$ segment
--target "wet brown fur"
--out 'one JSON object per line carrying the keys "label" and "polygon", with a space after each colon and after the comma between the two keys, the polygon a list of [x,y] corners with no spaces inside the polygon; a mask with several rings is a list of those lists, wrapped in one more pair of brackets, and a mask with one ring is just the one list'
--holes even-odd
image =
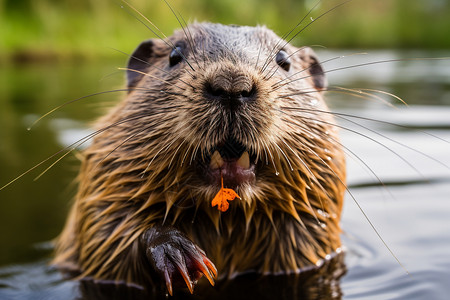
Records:
{"label": "wet brown fur", "polygon": [[[155,40],[146,74],[125,99],[98,122],[97,129],[101,131],[85,151],[79,176],[79,189],[65,228],[58,240],[55,263],[64,269],[76,272],[81,277],[122,281],[146,285],[151,279],[148,271],[150,267],[139,240],[144,232],[156,224],[173,225],[203,249],[216,266],[220,277],[231,277],[240,272],[252,270],[263,273],[295,272],[318,263],[341,246],[339,222],[345,188],[345,162],[331,115],[324,112],[327,108],[310,72],[316,60],[310,48],[283,47],[291,56],[292,66],[289,73],[278,67],[272,56],[280,40],[274,33],[263,27],[229,27],[213,24],[190,24],[188,35],[196,49],[191,48],[186,34],[179,30],[168,40],[174,43],[183,39],[187,46],[187,58],[193,69],[184,62],[173,68],[168,67],[168,57],[172,49],[160,40]],[[227,134],[231,134],[258,155],[255,182],[239,186],[236,190],[242,199],[231,202],[229,211],[222,213],[210,206],[219,185],[205,183],[198,169],[198,161],[212,150]],[[201,93],[204,82],[227,72],[241,74],[258,87],[257,100],[234,113],[231,123],[229,114],[214,103],[205,101]],[[279,82],[297,72],[292,78]],[[262,70],[267,58],[268,66]]]}

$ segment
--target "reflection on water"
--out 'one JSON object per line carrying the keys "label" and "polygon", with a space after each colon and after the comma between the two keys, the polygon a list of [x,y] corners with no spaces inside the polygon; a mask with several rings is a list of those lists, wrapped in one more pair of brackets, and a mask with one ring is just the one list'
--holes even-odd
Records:
{"label": "reflection on water", "polygon": [[[377,100],[366,100],[346,94],[333,92],[328,93],[328,100],[342,127],[342,139],[347,149],[350,192],[347,197],[343,215],[343,239],[347,249],[345,256],[346,269],[339,260],[317,272],[294,278],[279,277],[262,279],[262,283],[249,276],[225,285],[219,284],[220,296],[253,298],[257,295],[276,298],[283,294],[292,299],[328,299],[333,299],[378,299],[447,299],[450,278],[450,239],[448,215],[450,211],[448,200],[450,177],[450,61],[426,61],[402,61],[329,72],[329,82],[333,86],[385,91],[399,96],[409,103],[410,107],[399,105],[394,98],[381,93],[377,94],[397,107],[392,108]],[[90,121],[100,114],[106,103],[114,102],[123,95],[118,93],[84,99],[64,107],[40,123],[30,131],[25,130],[39,116],[61,103],[99,91],[121,87],[123,74],[112,74],[123,61],[98,64],[17,66],[1,68],[0,103],[0,184],[4,184],[25,170],[87,134]],[[131,291],[127,289],[113,290],[109,287],[63,281],[58,273],[48,268],[45,263],[50,254],[47,246],[41,247],[43,241],[49,241],[59,233],[63,225],[74,189],[72,182],[77,170],[77,160],[72,156],[60,162],[36,182],[32,180],[58,157],[56,157],[0,192],[0,235],[2,239],[0,250],[0,299],[28,299],[32,298],[53,299],[99,299],[98,291],[114,297]],[[392,50],[361,55],[355,55],[324,64],[326,70],[372,61],[396,59],[400,57],[426,57],[449,56],[449,53],[397,53]],[[386,243],[399,259],[401,266],[378,237],[355,203],[355,199],[364,210]],[[319,53],[322,60],[354,52],[323,51]]]}

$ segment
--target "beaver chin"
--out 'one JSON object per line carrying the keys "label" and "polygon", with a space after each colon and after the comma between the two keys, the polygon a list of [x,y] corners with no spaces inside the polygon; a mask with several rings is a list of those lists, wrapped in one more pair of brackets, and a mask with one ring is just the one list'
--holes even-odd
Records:
{"label": "beaver chin", "polygon": [[257,159],[255,154],[241,143],[236,141],[233,137],[216,146],[211,153],[200,162],[202,175],[209,185],[221,186],[223,179],[223,186],[230,188],[235,189],[244,184],[251,184],[255,182],[256,178],[255,171],[256,167],[255,163]]}

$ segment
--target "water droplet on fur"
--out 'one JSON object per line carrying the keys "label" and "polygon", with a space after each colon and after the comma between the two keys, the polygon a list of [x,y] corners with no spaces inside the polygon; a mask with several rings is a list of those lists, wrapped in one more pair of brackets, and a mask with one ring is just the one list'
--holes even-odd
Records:
{"label": "water droplet on fur", "polygon": [[319,267],[323,265],[324,261],[321,259],[320,259],[316,262],[316,266]]}
{"label": "water droplet on fur", "polygon": [[275,173],[276,176],[279,176],[279,172],[277,170]]}

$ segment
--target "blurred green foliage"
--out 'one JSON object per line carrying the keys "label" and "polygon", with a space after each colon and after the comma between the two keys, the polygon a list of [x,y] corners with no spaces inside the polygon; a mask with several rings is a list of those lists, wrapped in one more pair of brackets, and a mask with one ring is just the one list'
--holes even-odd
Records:
{"label": "blurred green foliage", "polygon": [[[318,18],[324,12],[344,2],[335,0],[290,0],[170,0],[170,4],[189,21],[197,20],[244,25],[265,24],[280,35],[290,30],[304,17],[311,8],[318,4],[302,25],[316,18],[315,22],[295,38],[294,44],[321,45],[332,48],[450,48],[450,0],[353,0]],[[120,0],[0,0],[0,58],[7,60],[14,57],[16,60],[83,57],[90,58],[121,55],[111,47],[130,52],[141,40],[154,36],[145,26],[136,19],[140,15]],[[173,13],[163,0],[129,0],[132,5],[168,35],[179,26]]]}

